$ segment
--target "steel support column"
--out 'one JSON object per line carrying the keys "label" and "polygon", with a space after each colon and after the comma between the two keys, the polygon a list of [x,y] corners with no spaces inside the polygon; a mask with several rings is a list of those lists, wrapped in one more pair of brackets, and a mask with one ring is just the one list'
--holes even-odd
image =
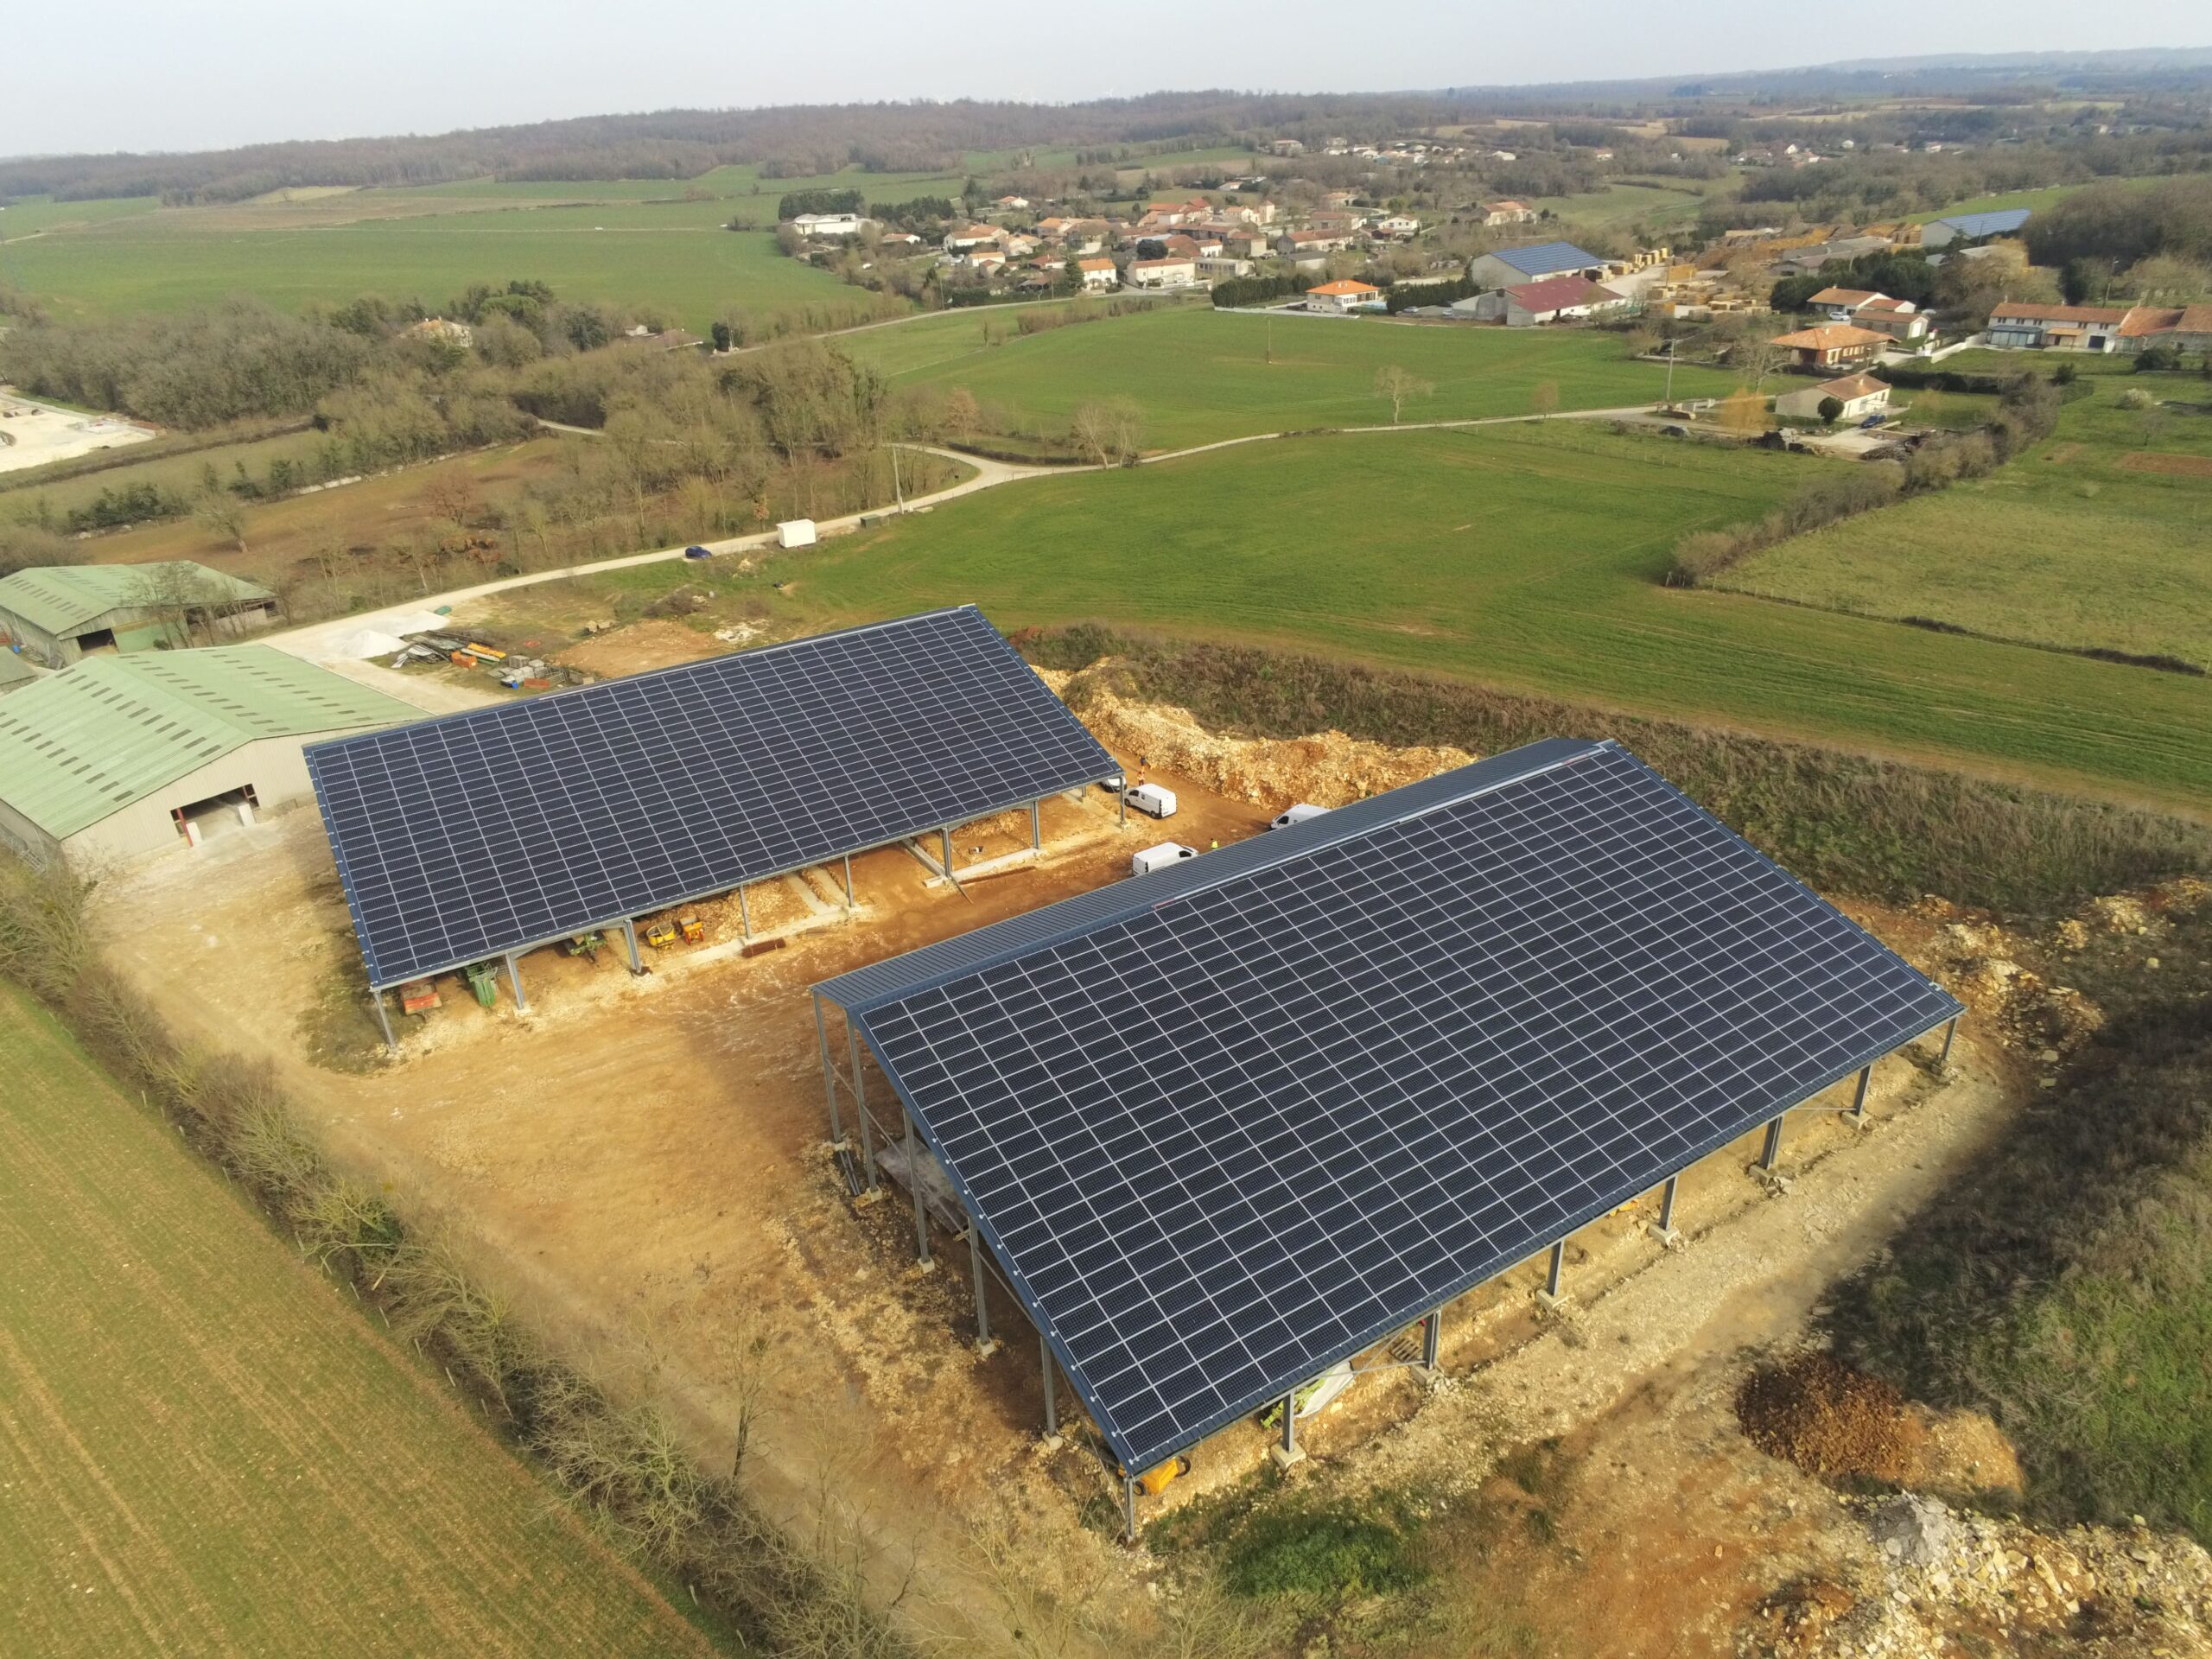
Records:
{"label": "steel support column", "polygon": [[1780,1116],[1768,1122],[1761,1152],[1758,1160],[1758,1167],[1764,1172],[1771,1172],[1775,1167],[1781,1143],[1783,1120]]}
{"label": "steel support column", "polygon": [[842,860],[846,907],[849,913],[855,906],[850,854],[846,854]]}
{"label": "steel support column", "polygon": [[529,1006],[519,974],[518,956],[512,952],[505,954],[505,959],[517,1007],[519,1012],[527,1012]]}
{"label": "steel support column", "polygon": [[986,1292],[986,1274],[979,1228],[971,1216],[968,1227],[971,1261],[971,1273],[976,1306],[978,1352],[986,1357],[995,1351],[996,1344],[991,1335]]}
{"label": "steel support column", "polygon": [[1041,813],[1039,802],[1033,801],[1030,804],[1030,814],[1032,821],[1032,851],[1041,851]]}
{"label": "steel support column", "polygon": [[1296,1436],[1296,1396],[1294,1393],[1285,1397],[1282,1402],[1283,1421],[1280,1452],[1281,1460],[1286,1465],[1299,1461],[1301,1455],[1297,1446]]}
{"label": "steel support column", "polygon": [[1439,1368],[1440,1351],[1440,1333],[1443,1309],[1440,1306],[1426,1316],[1424,1322],[1423,1345],[1421,1363],[1425,1370],[1433,1372]]}
{"label": "steel support column", "polygon": [[1861,1068],[1859,1074],[1850,1114],[1854,1120],[1864,1120],[1866,1115],[1866,1107],[1871,1081],[1872,1064]]}
{"label": "steel support column", "polygon": [[1662,1236],[1674,1232],[1673,1222],[1680,1175],[1669,1176],[1662,1188],[1658,1228]]}
{"label": "steel support column", "polygon": [[1123,1478],[1125,1491],[1125,1541],[1134,1546],[1137,1538],[1136,1504],[1136,1477],[1125,1474]]}
{"label": "steel support column", "polygon": [[906,1136],[906,1172],[912,1200],[918,1262],[925,1268],[933,1265],[928,1228],[927,1212],[921,1174],[921,1161],[927,1153],[911,1114],[905,1112],[902,1107]]}
{"label": "steel support column", "polygon": [[813,1000],[831,1144],[841,1149],[838,1154],[845,1172],[846,1183],[849,1192],[853,1185],[849,1154],[842,1150],[844,1140],[836,1095],[836,1082],[831,1053],[827,1037],[823,997],[817,992],[813,995]]}
{"label": "steel support column", "polygon": [[948,880],[953,878],[953,854],[950,827],[940,830],[943,871]]}
{"label": "steel support column", "polygon": [[744,887],[741,885],[735,891],[741,912],[741,920],[743,937],[749,940],[753,935],[748,903]]}
{"label": "steel support column", "polygon": [[1563,1273],[1566,1241],[1562,1239],[1554,1243],[1550,1250],[1543,1294],[1554,1301],[1560,1298]]}
{"label": "steel support column", "polygon": [[397,1046],[389,1019],[383,990],[372,987],[372,1005],[387,1048],[397,1051]]}
{"label": "steel support column", "polygon": [[1954,1016],[1947,1024],[1943,1043],[1938,1061],[1939,1068],[1948,1066],[1959,1022],[1958,1016]]}
{"label": "steel support column", "polygon": [[860,1132],[865,1171],[865,1189],[871,1193],[879,1190],[879,1171],[873,1147],[873,1128],[871,1116],[867,1102],[860,1035],[848,1010],[847,1017],[852,1089]]}
{"label": "steel support column", "polygon": [[626,944],[631,972],[635,976],[642,975],[645,971],[641,958],[633,919],[625,918],[621,925]]}
{"label": "steel support column", "polygon": [[1058,1439],[1057,1404],[1058,1387],[1055,1363],[1048,1341],[1040,1331],[1039,1335],[1043,1382],[1043,1409],[1045,1438],[1048,1444],[1058,1444]]}

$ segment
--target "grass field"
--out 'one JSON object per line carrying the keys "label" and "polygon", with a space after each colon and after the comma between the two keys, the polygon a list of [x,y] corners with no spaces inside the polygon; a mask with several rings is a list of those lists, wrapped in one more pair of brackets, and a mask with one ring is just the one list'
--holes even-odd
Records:
{"label": "grass field", "polygon": [[1622,182],[1587,194],[1535,199],[1529,205],[1548,210],[1573,224],[1599,230],[1624,229],[1638,224],[1658,229],[1694,222],[1707,199],[1706,193],[1693,188],[1669,188]]}
{"label": "grass field", "polygon": [[1616,707],[1960,761],[1996,772],[2202,807],[2212,801],[2212,683],[1744,597],[1659,586],[1672,544],[1684,531],[1754,516],[1821,466],[1783,455],[1683,447],[1556,423],[1448,432],[1344,435],[1256,444],[1137,469],[1022,482],[769,566],[813,621],[862,618],[972,599],[1004,627],[1094,619],[1192,636],[1282,645]]}
{"label": "grass field", "polygon": [[[2056,436],[2026,458],[1986,478],[1801,537],[1756,556],[1723,579],[1727,588],[1871,616],[1929,618],[1988,635],[2069,648],[2095,648],[2212,664],[2212,415],[2171,412],[2145,418],[2113,404],[2126,386],[2153,385],[2161,397],[2201,397],[2202,382],[2161,375],[2101,379],[2095,397],[2067,406]],[[2202,472],[2141,470],[2147,464]]]}
{"label": "grass field", "polygon": [[[1076,406],[1092,398],[1126,394],[1145,410],[1147,447],[1167,449],[1267,431],[1388,423],[1390,411],[1372,389],[1377,368],[1402,365],[1435,385],[1434,393],[1406,404],[1408,423],[1530,413],[1539,386],[1554,389],[1560,409],[1625,406],[1655,402],[1665,385],[1662,367],[1630,359],[1619,334],[1563,330],[1514,330],[1227,313],[1192,305],[1062,328],[989,347],[981,343],[981,321],[957,317],[850,335],[842,344],[857,357],[881,364],[905,385],[965,387],[1009,425],[1032,430],[1064,430]],[[1736,384],[1731,376],[1685,365],[1675,372],[1679,396],[1726,395]]]}
{"label": "grass field", "polygon": [[70,1659],[141,1653],[633,1655],[712,1652],[707,1642],[401,1356],[333,1286],[306,1267],[155,1118],[121,1096],[57,1026],[12,987],[0,992],[0,1652]]}

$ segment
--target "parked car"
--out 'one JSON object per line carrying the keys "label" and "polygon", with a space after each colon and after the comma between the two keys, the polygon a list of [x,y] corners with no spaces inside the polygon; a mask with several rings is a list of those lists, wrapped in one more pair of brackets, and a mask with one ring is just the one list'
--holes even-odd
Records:
{"label": "parked car", "polygon": [[1141,876],[1196,856],[1196,849],[1182,843],[1166,842],[1141,850],[1133,855],[1131,861],[1131,875]]}
{"label": "parked car", "polygon": [[1110,792],[1120,793],[1126,788],[1126,780],[1123,774],[1118,772],[1099,781],[1101,786]]}
{"label": "parked car", "polygon": [[1128,806],[1159,819],[1173,816],[1179,808],[1175,791],[1159,785],[1146,783],[1123,789],[1122,798]]}
{"label": "parked car", "polygon": [[683,556],[688,560],[699,560],[709,558],[713,556],[709,549],[702,545],[695,544],[685,548]]}
{"label": "parked car", "polygon": [[1309,804],[1300,803],[1293,805],[1273,819],[1268,827],[1271,830],[1285,829],[1325,814],[1329,809]]}

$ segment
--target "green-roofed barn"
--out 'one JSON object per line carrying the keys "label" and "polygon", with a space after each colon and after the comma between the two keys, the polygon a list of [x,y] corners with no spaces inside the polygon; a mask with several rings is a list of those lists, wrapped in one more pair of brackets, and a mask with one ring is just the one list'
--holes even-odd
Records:
{"label": "green-roofed barn", "polygon": [[217,644],[256,632],[273,620],[277,605],[274,594],[258,585],[188,560],[151,563],[34,567],[0,578],[0,635],[48,667],[62,668],[88,654]]}
{"label": "green-roofed barn", "polygon": [[87,658],[0,698],[0,842],[42,866],[60,857],[78,868],[102,868],[199,842],[202,836],[312,795],[302,749],[315,739],[423,717],[412,706],[267,645],[248,645]]}

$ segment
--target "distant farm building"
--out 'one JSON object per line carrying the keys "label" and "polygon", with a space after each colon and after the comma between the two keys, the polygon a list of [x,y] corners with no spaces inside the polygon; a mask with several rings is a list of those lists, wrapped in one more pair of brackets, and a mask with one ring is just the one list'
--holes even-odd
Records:
{"label": "distant farm building", "polygon": [[311,793],[302,750],[308,741],[420,718],[413,707],[269,646],[250,645],[122,657],[94,656],[0,699],[0,842],[41,866],[60,859],[78,868],[97,868],[189,844]]}
{"label": "distant farm building", "polygon": [[267,626],[276,615],[276,596],[264,588],[192,562],[176,561],[147,564],[32,567],[0,579],[0,643],[13,644],[46,667],[64,667],[89,653],[183,647],[201,641],[234,639]]}
{"label": "distant farm building", "polygon": [[1480,289],[1504,289],[1559,276],[1577,275],[1596,283],[1607,274],[1608,262],[1569,243],[1556,241],[1485,253],[1471,263],[1468,275]]}
{"label": "distant farm building", "polygon": [[1516,224],[1534,222],[1539,218],[1538,213],[1526,204],[1516,200],[1503,200],[1482,204],[1482,224],[1486,227],[1496,227]]}
{"label": "distant farm building", "polygon": [[1125,279],[1130,286],[1163,288],[1191,286],[1198,282],[1198,270],[1195,257],[1135,259],[1128,266]]}
{"label": "distant farm building", "polygon": [[1921,246],[1929,249],[1942,248],[1958,241],[1977,241],[1997,236],[2009,236],[2019,231],[2032,215],[2030,209],[2019,208],[1950,216],[1930,222],[1922,228]]}
{"label": "distant farm building", "polygon": [[1527,327],[1582,319],[1601,311],[1618,308],[1626,302],[1624,296],[1611,289],[1578,275],[1567,275],[1484,294],[1464,302],[1479,320],[1502,321],[1510,327]]}
{"label": "distant farm building", "polygon": [[847,238],[859,235],[865,222],[861,216],[855,212],[797,215],[791,222],[793,227],[800,235],[813,238]]}
{"label": "distant farm building", "polygon": [[2132,353],[2160,347],[2190,353],[2212,353],[2212,305],[2198,304],[2178,308],[2139,307],[2133,308],[2119,331],[2117,344],[2120,352]]}

